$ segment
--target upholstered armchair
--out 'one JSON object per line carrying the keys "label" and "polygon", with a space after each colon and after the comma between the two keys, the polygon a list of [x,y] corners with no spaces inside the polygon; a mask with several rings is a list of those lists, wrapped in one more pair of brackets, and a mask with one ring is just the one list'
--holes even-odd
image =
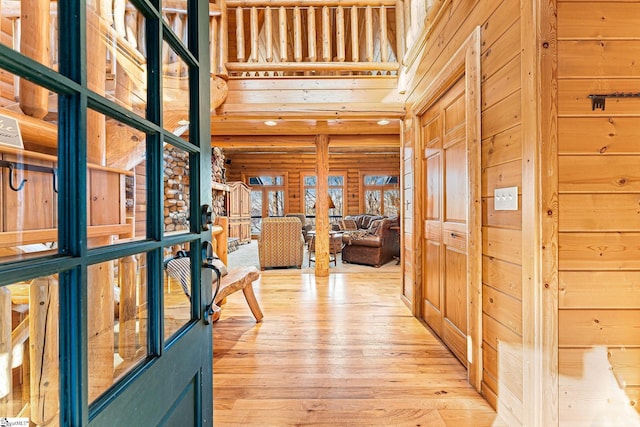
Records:
{"label": "upholstered armchair", "polygon": [[303,213],[289,213],[284,216],[287,217],[293,217],[297,218],[301,221],[302,227],[302,232],[305,243],[309,240],[308,232],[314,228],[311,224],[307,224],[306,217],[307,216]]}
{"label": "upholstered armchair", "polygon": [[262,229],[258,241],[259,258],[261,270],[271,267],[289,267],[294,266],[300,269],[303,261],[304,247],[304,241],[302,233],[302,225],[299,219],[294,217],[272,217],[262,219]]}
{"label": "upholstered armchair", "polygon": [[345,245],[342,250],[342,261],[344,262],[368,265],[379,267],[393,259],[393,257],[399,255],[399,235],[398,231],[399,221],[398,217],[373,220],[367,229],[359,229],[351,232],[345,231],[343,234],[343,242]]}

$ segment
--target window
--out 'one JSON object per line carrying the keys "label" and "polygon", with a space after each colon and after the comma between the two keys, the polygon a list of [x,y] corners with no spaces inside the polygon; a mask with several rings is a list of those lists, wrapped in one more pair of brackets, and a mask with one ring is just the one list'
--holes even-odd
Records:
{"label": "window", "polygon": [[248,185],[252,187],[251,196],[251,212],[252,234],[259,234],[261,229],[261,220],[265,217],[280,217],[284,216],[285,208],[285,176],[266,176],[252,176],[248,178]]}
{"label": "window", "polygon": [[363,181],[364,207],[365,213],[369,214],[390,216],[395,216],[399,215],[400,196],[399,185],[399,177],[386,175],[364,175]]}
{"label": "window", "polygon": [[[328,177],[328,192],[332,202],[335,207],[329,209],[330,222],[334,222],[342,218],[344,211],[344,191],[345,179],[343,175],[332,175]],[[316,193],[317,177],[314,175],[303,175],[304,214],[312,218],[315,223],[315,211]]]}

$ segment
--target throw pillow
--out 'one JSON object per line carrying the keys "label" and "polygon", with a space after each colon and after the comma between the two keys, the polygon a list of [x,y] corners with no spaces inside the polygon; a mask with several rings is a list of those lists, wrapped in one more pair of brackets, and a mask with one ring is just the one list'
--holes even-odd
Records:
{"label": "throw pillow", "polygon": [[339,221],[339,224],[340,230],[346,230],[348,231],[353,230],[357,230],[358,228],[355,220],[351,219],[343,219]]}

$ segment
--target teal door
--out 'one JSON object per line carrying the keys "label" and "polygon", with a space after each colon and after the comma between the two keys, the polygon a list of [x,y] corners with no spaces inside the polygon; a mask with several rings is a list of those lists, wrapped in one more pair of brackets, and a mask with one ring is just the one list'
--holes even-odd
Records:
{"label": "teal door", "polygon": [[[165,4],[160,0],[25,0],[10,8],[1,8],[0,50],[0,416],[38,425],[97,426],[212,425],[212,331],[205,311],[211,299],[212,272],[204,267],[203,250],[210,239],[206,205],[211,203],[211,164],[209,106],[209,5],[207,1],[175,0]],[[180,250],[190,256],[190,280],[179,281],[168,277],[164,265]]]}

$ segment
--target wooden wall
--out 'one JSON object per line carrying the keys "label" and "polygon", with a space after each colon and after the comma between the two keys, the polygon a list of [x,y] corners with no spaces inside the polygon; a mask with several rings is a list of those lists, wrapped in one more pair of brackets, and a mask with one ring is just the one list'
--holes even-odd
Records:
{"label": "wooden wall", "polygon": [[[415,61],[409,66],[407,91],[409,112],[420,115],[421,111],[413,111],[410,107],[424,101],[421,96],[434,78],[477,26],[481,26],[481,73],[482,147],[481,166],[482,170],[483,300],[483,372],[482,393],[510,426],[523,425],[523,351],[522,292],[522,211],[494,211],[494,188],[517,186],[522,189],[522,110],[520,2],[511,0],[446,1],[441,17],[428,31],[428,38],[424,46],[415,56]],[[420,266],[422,231],[422,213],[416,212],[414,240],[416,259],[404,261]],[[422,202],[420,194],[426,189],[417,170],[413,202],[419,211]],[[419,288],[423,272],[418,270],[415,277]],[[415,131],[414,147],[418,150],[421,144]],[[413,120],[416,127],[420,120]],[[407,235],[405,223],[405,240]]]}
{"label": "wooden wall", "polygon": [[[235,152],[225,154],[232,162],[227,167],[226,175],[227,181],[242,181],[242,175],[248,176],[270,173],[286,175],[286,190],[285,213],[305,212],[302,197],[302,174],[315,174],[316,153],[247,153]],[[399,175],[400,165],[399,148],[397,154],[356,152],[346,153],[332,153],[330,143],[329,164],[329,174],[336,173],[343,173],[347,178],[345,197],[346,207],[344,215],[351,215],[361,213],[362,206],[361,193],[361,171],[373,174],[383,174]]]}
{"label": "wooden wall", "polygon": [[585,1],[558,1],[558,117],[559,269],[558,317],[559,325],[559,424],[606,425],[627,425],[638,418],[633,409],[640,410],[640,219],[640,98],[607,99],[604,110],[592,108],[589,93],[640,92],[640,2]]}

